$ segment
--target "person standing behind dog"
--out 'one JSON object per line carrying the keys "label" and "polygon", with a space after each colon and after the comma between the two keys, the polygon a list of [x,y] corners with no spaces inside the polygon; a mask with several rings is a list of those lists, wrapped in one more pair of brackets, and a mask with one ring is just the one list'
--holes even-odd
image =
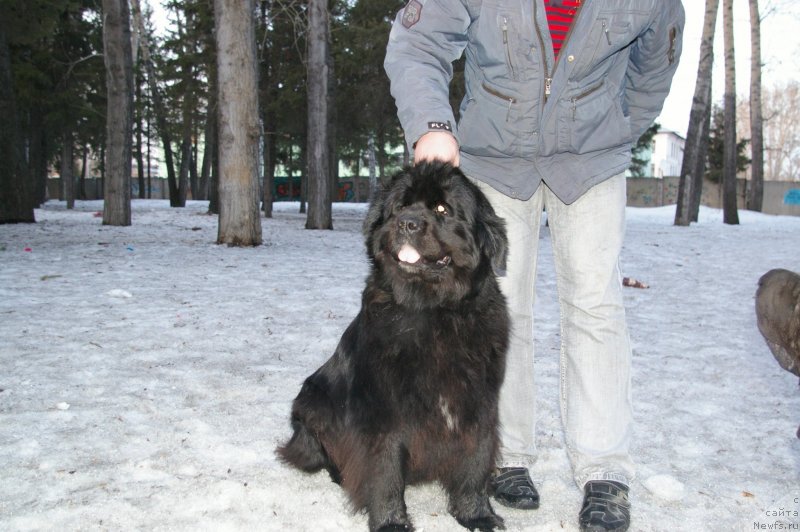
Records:
{"label": "person standing behind dog", "polygon": [[[626,198],[625,169],[630,165],[632,145],[660,113],[681,53],[684,13],[680,0],[412,0],[396,15],[384,62],[408,145],[414,150],[414,162],[440,159],[458,166],[478,184],[507,224],[510,248],[507,272],[499,272],[513,322],[505,383],[500,395],[501,459],[491,485],[495,499],[508,507],[536,509],[540,499],[528,472],[536,457],[533,328],[534,283],[541,213],[546,210],[552,237],[561,317],[561,362],[560,405],[567,449],[576,482],[585,494],[579,517],[581,530],[627,530],[630,522],[629,486],[635,471],[629,450],[632,428],[630,385],[631,351],[622,298],[619,259],[623,241]],[[449,101],[452,62],[465,53],[465,96],[460,106],[457,125]]]}

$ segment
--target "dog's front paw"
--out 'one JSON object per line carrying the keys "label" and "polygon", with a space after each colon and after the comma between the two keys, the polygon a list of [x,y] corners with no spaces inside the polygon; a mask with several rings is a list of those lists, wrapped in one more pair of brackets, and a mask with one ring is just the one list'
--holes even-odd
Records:
{"label": "dog's front paw", "polygon": [[472,531],[487,532],[491,532],[495,530],[505,530],[505,528],[503,519],[495,514],[469,519],[457,519],[460,525]]}

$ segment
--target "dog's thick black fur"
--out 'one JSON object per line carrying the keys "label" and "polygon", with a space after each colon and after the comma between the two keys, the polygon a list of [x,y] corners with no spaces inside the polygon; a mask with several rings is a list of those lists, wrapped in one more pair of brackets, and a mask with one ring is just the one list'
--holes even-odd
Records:
{"label": "dog's thick black fur", "polygon": [[355,510],[367,510],[370,530],[412,530],[404,500],[405,485],[438,480],[449,495],[449,511],[463,527],[485,531],[503,528],[503,520],[494,513],[486,491],[498,449],[498,396],[504,373],[509,324],[506,305],[492,270],[505,268],[507,244],[504,225],[480,190],[457,169],[441,163],[427,163],[403,170],[384,186],[371,205],[363,227],[372,268],[363,293],[360,313],[346,330],[333,356],[305,382],[293,405],[291,423],[295,434],[277,450],[283,461],[311,473],[325,468],[348,493]]}

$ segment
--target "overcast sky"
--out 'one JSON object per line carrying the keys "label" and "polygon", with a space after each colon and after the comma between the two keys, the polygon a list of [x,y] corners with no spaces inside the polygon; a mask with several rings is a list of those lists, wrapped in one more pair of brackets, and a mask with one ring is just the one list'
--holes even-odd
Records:
{"label": "overcast sky", "polygon": [[[761,84],[766,88],[793,79],[800,80],[800,6],[788,1],[762,0],[760,4],[762,20],[762,60],[764,67]],[[658,122],[664,127],[685,136],[694,89],[699,58],[699,46],[702,30],[705,5],[704,0],[683,0],[686,16],[683,54],[680,65],[673,82],[673,86]],[[746,98],[749,93],[750,67],[750,42],[749,7],[748,0],[734,0],[735,39],[737,71],[737,94]],[[715,58],[713,88],[714,102],[721,102],[724,86],[724,63],[721,6],[721,2],[715,39]],[[782,4],[782,9],[773,12],[773,8]]]}

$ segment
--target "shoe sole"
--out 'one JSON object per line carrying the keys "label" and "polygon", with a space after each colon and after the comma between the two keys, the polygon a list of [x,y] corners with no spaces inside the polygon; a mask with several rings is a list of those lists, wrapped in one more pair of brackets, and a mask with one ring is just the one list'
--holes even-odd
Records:
{"label": "shoe sole", "polygon": [[495,500],[500,504],[506,507],[514,509],[527,510],[535,510],[539,508],[540,504],[539,500],[524,499],[515,501],[511,501],[507,499],[501,497],[495,496]]}

